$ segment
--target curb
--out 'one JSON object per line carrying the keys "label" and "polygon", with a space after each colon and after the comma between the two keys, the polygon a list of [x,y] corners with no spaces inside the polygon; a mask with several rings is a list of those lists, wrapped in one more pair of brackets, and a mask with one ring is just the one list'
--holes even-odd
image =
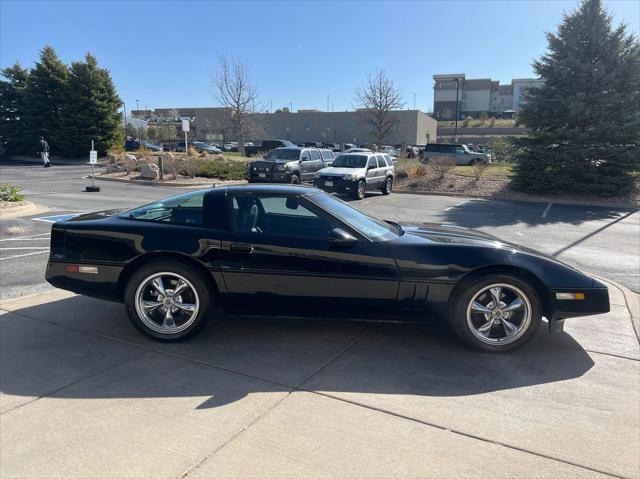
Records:
{"label": "curb", "polygon": [[592,274],[591,276],[603,281],[612,285],[622,292],[635,334],[639,344],[640,344],[640,294],[634,292],[625,286],[609,279],[598,275]]}
{"label": "curb", "polygon": [[411,194],[429,196],[444,196],[477,199],[500,201],[505,201],[531,203],[549,203],[561,205],[570,205],[589,206],[613,208],[633,210],[640,210],[640,205],[629,203],[593,201],[585,201],[565,199],[549,198],[542,197],[536,198],[511,198],[508,196],[497,196],[493,197],[458,193],[416,191],[404,189],[394,189],[392,192],[402,194]]}
{"label": "curb", "polygon": [[[112,178],[95,176],[96,180],[135,184],[149,186],[163,186],[179,188],[204,187],[213,187],[231,185],[238,185],[247,183],[246,180],[232,180],[215,182],[215,181],[208,182],[181,184],[148,180],[140,180],[136,179],[128,180],[120,178]],[[86,179],[90,179],[91,175],[87,175]]]}
{"label": "curb", "polygon": [[32,202],[26,201],[24,205],[6,210],[0,210],[0,217],[3,219],[10,219],[24,216],[36,213],[43,212],[48,210],[48,208],[41,206],[39,206]]}

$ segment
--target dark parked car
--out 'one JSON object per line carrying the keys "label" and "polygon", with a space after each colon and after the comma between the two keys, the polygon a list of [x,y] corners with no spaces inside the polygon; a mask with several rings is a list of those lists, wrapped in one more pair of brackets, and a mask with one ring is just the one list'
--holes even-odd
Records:
{"label": "dark parked car", "polygon": [[139,141],[133,140],[126,140],[125,143],[124,148],[125,146],[125,151],[135,151],[139,150],[141,145]]}
{"label": "dark parked car", "polygon": [[332,151],[300,147],[275,148],[262,159],[249,162],[247,168],[247,180],[251,183],[259,182],[278,183],[287,183],[298,184],[304,181],[313,181],[315,173],[333,162],[334,156]]}
{"label": "dark parked car", "polygon": [[46,278],[53,286],[98,298],[123,302],[134,326],[149,337],[165,340],[177,340],[198,332],[218,310],[299,316],[426,320],[436,317],[444,318],[463,341],[479,350],[500,352],[522,346],[534,336],[545,315],[551,332],[561,330],[564,318],[609,312],[608,290],[603,284],[547,255],[508,243],[486,233],[453,226],[405,226],[376,219],[315,188],[289,185],[246,185],[214,188],[190,192],[127,211],[104,211],[53,223]]}
{"label": "dark parked car", "polygon": [[245,156],[255,156],[259,155],[268,154],[272,150],[277,148],[286,147],[295,147],[296,145],[291,142],[287,140],[265,140],[259,145],[245,146]]}
{"label": "dark parked car", "polygon": [[159,152],[159,151],[163,151],[161,147],[147,140],[142,140],[140,143],[143,147],[149,150]]}

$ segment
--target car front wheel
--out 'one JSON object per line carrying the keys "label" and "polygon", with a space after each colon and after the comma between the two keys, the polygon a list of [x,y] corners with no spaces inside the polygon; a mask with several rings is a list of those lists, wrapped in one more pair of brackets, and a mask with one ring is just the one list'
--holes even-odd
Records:
{"label": "car front wheel", "polygon": [[296,174],[292,174],[290,178],[290,183],[293,184],[300,184],[300,177]]}
{"label": "car front wheel", "polygon": [[160,261],[145,265],[133,274],[127,285],[125,293],[125,306],[130,320],[139,331],[152,338],[169,341],[183,339],[200,331],[209,319],[212,308],[212,296],[211,291],[203,274],[188,265],[178,261]]}
{"label": "car front wheel", "polygon": [[482,277],[462,286],[462,290],[452,298],[448,319],[453,329],[459,337],[474,349],[491,352],[502,352],[521,347],[533,337],[541,322],[542,310],[540,301],[534,288],[526,282],[512,275],[496,274]]}
{"label": "car front wheel", "polygon": [[364,180],[359,180],[357,184],[355,189],[354,194],[355,199],[361,200],[364,199],[366,191],[366,184]]}

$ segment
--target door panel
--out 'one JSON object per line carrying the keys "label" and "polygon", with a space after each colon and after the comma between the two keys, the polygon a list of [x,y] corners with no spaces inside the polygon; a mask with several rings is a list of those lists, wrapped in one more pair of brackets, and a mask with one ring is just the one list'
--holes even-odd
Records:
{"label": "door panel", "polygon": [[[302,202],[293,214],[288,214],[276,206],[277,200],[263,198],[266,208],[261,208],[260,216],[253,231],[239,231],[221,242],[221,254],[223,275],[228,292],[228,306],[236,309],[313,316],[324,313],[364,316],[380,311],[392,311],[396,304],[398,279],[396,263],[384,244],[362,239],[348,248],[334,246],[328,240],[329,229],[335,226],[330,220],[303,207]],[[242,251],[234,250],[234,244],[252,245]]]}

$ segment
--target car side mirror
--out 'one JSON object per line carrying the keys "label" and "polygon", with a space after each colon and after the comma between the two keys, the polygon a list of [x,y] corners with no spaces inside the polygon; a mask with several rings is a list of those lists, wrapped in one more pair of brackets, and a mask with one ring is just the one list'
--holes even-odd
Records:
{"label": "car side mirror", "polygon": [[341,247],[347,247],[351,246],[357,242],[357,238],[340,228],[335,228],[330,229],[328,239],[330,244]]}

